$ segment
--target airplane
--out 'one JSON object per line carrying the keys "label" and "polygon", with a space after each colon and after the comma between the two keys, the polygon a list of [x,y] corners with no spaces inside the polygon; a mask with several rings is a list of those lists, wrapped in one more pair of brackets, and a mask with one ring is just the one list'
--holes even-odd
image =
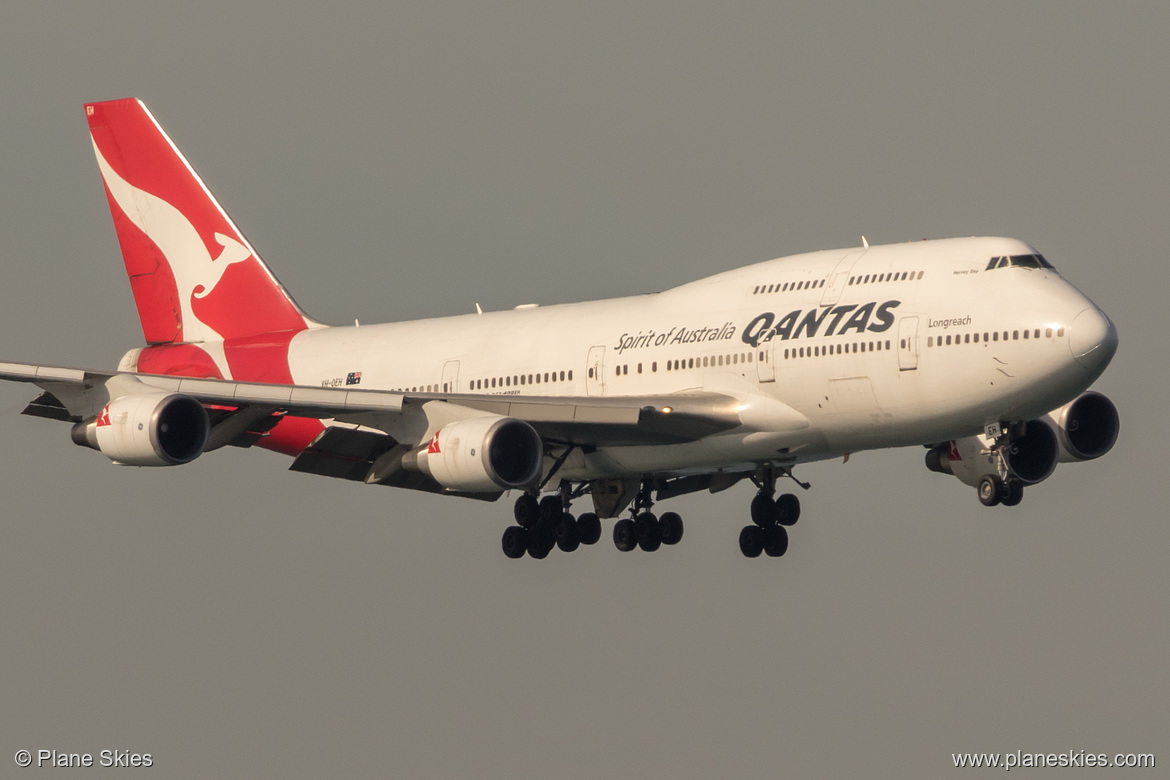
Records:
{"label": "airplane", "polygon": [[[782,556],[802,506],[795,492],[776,493],[783,479],[808,490],[793,472],[799,465],[881,448],[924,446],[926,467],[974,487],[982,504],[1014,506],[1061,463],[1096,459],[1111,450],[1119,433],[1119,413],[1109,398],[1088,388],[1103,373],[1119,346],[1116,328],[1107,315],[1026,242],[1000,237],[951,238],[813,252],[748,265],[654,293],[596,301],[473,313],[378,325],[328,326],[306,315],[272,274],[141,100],[131,98],[86,104],[85,115],[145,340],[110,371],[0,362],[0,378],[37,385],[42,391],[23,413],[72,423],[71,439],[124,466],[179,466],[224,446],[265,448],[292,457],[292,471],[488,501],[515,490],[512,523],[500,542],[507,557],[544,559],[555,547],[567,553],[600,540],[602,519],[612,518],[616,549],[652,551],[678,543],[685,529],[679,512],[652,512],[657,503],[698,491],[720,492],[746,480],[756,487],[738,543],[745,557]],[[573,516],[572,503],[587,496],[592,510]]]}

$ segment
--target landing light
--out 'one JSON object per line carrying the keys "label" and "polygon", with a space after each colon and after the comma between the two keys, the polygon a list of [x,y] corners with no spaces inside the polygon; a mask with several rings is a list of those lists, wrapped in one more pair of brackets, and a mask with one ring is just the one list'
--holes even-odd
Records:
{"label": "landing light", "polygon": [[662,407],[661,412],[664,414],[669,414],[673,411],[672,407],[668,406],[664,406],[666,407]]}

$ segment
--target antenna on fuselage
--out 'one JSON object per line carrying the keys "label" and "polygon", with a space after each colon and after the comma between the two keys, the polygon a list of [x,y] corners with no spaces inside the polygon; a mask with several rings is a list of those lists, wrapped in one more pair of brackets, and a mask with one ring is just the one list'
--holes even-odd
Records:
{"label": "antenna on fuselage", "polygon": [[482,315],[483,312],[481,307],[478,301],[475,305],[475,306],[477,313],[477,314]]}
{"label": "antenna on fuselage", "polygon": [[864,235],[860,238],[862,239],[862,243],[864,248],[868,250],[869,246],[867,239]]}

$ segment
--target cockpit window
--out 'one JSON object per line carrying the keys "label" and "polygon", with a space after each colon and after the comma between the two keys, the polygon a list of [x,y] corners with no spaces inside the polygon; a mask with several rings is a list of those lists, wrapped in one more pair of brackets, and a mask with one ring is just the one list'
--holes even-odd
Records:
{"label": "cockpit window", "polygon": [[1053,269],[1053,267],[1042,255],[1036,254],[1024,255],[1012,256],[1009,258],[1012,266],[1031,268],[1040,268]]}
{"label": "cockpit window", "polygon": [[1042,255],[1035,254],[1004,257],[995,257],[991,258],[985,270],[989,270],[1011,266],[1036,269],[1050,269],[1054,270],[1054,266],[1045,259]]}

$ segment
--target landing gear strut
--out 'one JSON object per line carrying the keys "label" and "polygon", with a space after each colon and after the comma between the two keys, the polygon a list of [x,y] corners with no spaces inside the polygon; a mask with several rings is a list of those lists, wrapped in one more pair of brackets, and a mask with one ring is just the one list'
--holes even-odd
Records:
{"label": "landing gear strut", "polygon": [[786,475],[806,490],[810,485],[797,481],[788,468],[781,469],[771,466],[762,466],[752,478],[759,489],[751,504],[750,513],[753,524],[742,528],[739,538],[740,550],[745,557],[754,558],[765,552],[770,557],[780,557],[787,551],[789,543],[787,529],[798,521],[800,514],[800,500],[795,494],[785,493],[774,499],[777,478]]}

